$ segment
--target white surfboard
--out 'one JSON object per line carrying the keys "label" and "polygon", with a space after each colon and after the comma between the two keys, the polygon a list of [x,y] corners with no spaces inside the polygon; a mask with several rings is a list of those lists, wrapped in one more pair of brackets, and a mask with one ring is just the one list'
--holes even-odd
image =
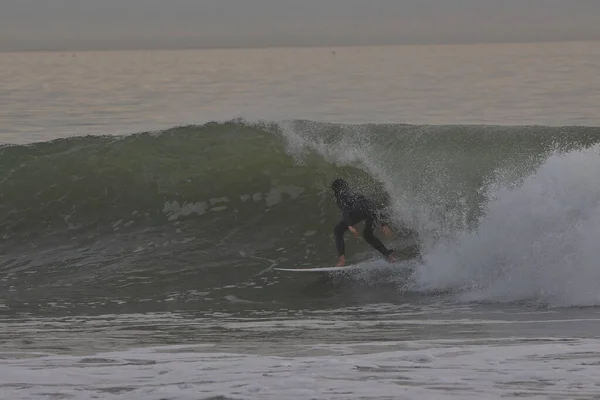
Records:
{"label": "white surfboard", "polygon": [[345,266],[339,267],[328,267],[306,268],[273,268],[274,270],[286,272],[316,273],[341,272],[356,270],[374,269],[387,268],[393,268],[396,263],[395,264],[391,264],[387,262],[383,262],[369,262]]}
{"label": "white surfboard", "polygon": [[362,267],[356,266],[345,266],[343,267],[332,267],[310,268],[273,268],[274,270],[288,272],[306,272],[304,273],[313,272],[319,273],[332,272],[343,271],[354,270]]}

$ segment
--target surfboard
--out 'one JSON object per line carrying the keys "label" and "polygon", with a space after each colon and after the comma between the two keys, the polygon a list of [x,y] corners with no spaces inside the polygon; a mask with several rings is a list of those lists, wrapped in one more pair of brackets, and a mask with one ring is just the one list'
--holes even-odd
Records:
{"label": "surfboard", "polygon": [[345,271],[362,268],[359,266],[345,266],[343,267],[331,267],[309,268],[273,268],[274,270],[288,272],[302,272],[306,273],[311,272],[321,273],[330,272]]}
{"label": "surfboard", "polygon": [[342,272],[356,270],[374,269],[389,268],[393,268],[396,263],[392,264],[385,262],[368,262],[365,263],[350,265],[339,267],[327,267],[305,268],[273,268],[274,270],[286,272],[303,273],[319,273],[338,272]]}

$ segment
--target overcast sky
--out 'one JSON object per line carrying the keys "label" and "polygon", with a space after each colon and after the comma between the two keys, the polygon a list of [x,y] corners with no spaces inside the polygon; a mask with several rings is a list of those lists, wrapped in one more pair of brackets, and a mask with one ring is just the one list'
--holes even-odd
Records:
{"label": "overcast sky", "polygon": [[311,45],[399,44],[582,40],[600,39],[600,0],[0,0],[0,50],[164,48]]}

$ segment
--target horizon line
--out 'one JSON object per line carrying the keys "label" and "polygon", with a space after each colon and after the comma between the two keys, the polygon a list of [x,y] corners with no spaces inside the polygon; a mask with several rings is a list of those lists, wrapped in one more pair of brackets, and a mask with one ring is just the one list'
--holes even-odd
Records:
{"label": "horizon line", "polygon": [[353,47],[357,48],[372,47],[404,47],[427,46],[469,46],[491,44],[534,44],[567,43],[600,42],[600,38],[586,38],[584,39],[550,39],[528,40],[500,40],[478,41],[434,42],[408,43],[384,43],[362,44],[357,43],[353,44],[313,44],[309,43],[305,44],[284,44],[276,45],[272,44],[256,45],[201,45],[179,46],[131,46],[121,47],[101,46],[85,48],[81,47],[64,48],[58,47],[49,47],[5,49],[0,48],[0,53],[67,53],[100,52],[143,51],[182,51],[205,50],[248,50],[271,49],[300,48],[349,48]]}

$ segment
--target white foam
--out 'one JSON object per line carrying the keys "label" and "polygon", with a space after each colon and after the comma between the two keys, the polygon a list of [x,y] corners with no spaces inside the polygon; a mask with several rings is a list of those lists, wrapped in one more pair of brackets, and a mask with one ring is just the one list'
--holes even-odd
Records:
{"label": "white foam", "polygon": [[492,300],[509,301],[533,299],[557,306],[600,305],[600,269],[597,261],[600,256],[600,161],[597,148],[565,154],[551,156],[539,170],[516,187],[503,187],[498,189],[488,208],[487,214],[475,231],[462,234],[456,240],[439,243],[425,257],[425,263],[417,272],[420,287],[426,289],[460,289],[467,300]]}
{"label": "white foam", "polygon": [[165,202],[163,209],[163,212],[169,216],[169,220],[175,220],[181,216],[187,216],[192,214],[203,215],[206,211],[208,207],[206,202],[202,202],[190,203],[185,202],[181,206],[177,201]]}
{"label": "white foam", "polygon": [[239,399],[346,399],[350,398],[393,399],[435,398],[440,399],[498,399],[508,396],[535,398],[592,398],[600,395],[600,388],[597,384],[597,368],[600,363],[600,340],[543,340],[528,342],[514,338],[485,342],[426,341],[362,343],[358,345],[323,345],[287,347],[278,354],[239,354],[221,351],[210,345],[151,348],[83,356],[45,356],[22,359],[0,359],[0,388],[4,398],[15,400],[48,397],[158,400],[166,398],[181,399],[200,399],[218,396]]}
{"label": "white foam", "polygon": [[230,199],[226,196],[219,198],[213,198],[209,199],[209,203],[212,205],[214,205],[224,203],[229,203],[230,201]]}
{"label": "white foam", "polygon": [[291,185],[282,185],[271,188],[269,192],[266,195],[265,201],[267,206],[270,207],[279,203],[282,201],[282,194],[288,194],[291,199],[295,199],[299,196],[304,192],[304,188],[302,187]]}

